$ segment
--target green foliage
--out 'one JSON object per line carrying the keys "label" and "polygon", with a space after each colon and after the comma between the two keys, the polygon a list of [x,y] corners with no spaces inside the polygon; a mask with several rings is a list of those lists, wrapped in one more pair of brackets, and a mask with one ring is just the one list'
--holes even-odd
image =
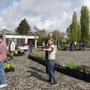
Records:
{"label": "green foliage", "polygon": [[42,45],[43,41],[47,36],[47,33],[45,29],[40,29],[35,26],[34,28],[36,31],[35,30],[35,35],[39,36],[38,43],[38,45]]}
{"label": "green foliage", "polygon": [[[70,26],[70,37],[71,41],[76,42],[74,41],[78,42],[81,38],[81,35],[80,26],[77,22],[77,16],[75,11],[73,14],[72,24]],[[79,36],[78,37],[78,35],[79,35]]]}
{"label": "green foliage", "polygon": [[72,30],[72,41],[75,42],[76,41],[77,43],[77,19],[76,12],[74,12],[73,17],[71,28]]}
{"label": "green foliage", "polygon": [[17,54],[18,52],[18,50],[14,50],[14,53]]}
{"label": "green foliage", "polygon": [[88,41],[87,44],[87,48],[90,48],[90,41]]}
{"label": "green foliage", "polygon": [[76,69],[74,68],[80,67],[80,64],[67,64],[66,67],[72,69]]}
{"label": "green foliage", "polygon": [[59,43],[58,50],[60,50],[64,48],[64,44],[60,39]]}
{"label": "green foliage", "polygon": [[56,42],[57,46],[58,49],[62,49],[64,46],[63,42],[61,41],[64,37],[65,33],[63,33],[57,30],[55,30],[51,33],[53,33],[53,38]]}
{"label": "green foliage", "polygon": [[16,31],[17,34],[25,35],[29,35],[28,34],[31,30],[31,28],[27,22],[26,19],[23,19],[15,31]]}
{"label": "green foliage", "polygon": [[44,38],[41,36],[39,36],[38,43],[36,44],[41,45],[42,45]]}
{"label": "green foliage", "polygon": [[13,64],[8,63],[4,63],[4,69],[8,68],[6,69],[8,69],[12,67],[13,68],[15,68],[15,65]]}
{"label": "green foliage", "polygon": [[81,16],[80,20],[81,28],[81,36],[82,40],[88,40],[89,34],[89,11],[87,7],[88,6],[82,6],[81,9]]}
{"label": "green foliage", "polygon": [[73,13],[72,24],[70,24],[66,31],[67,33],[67,35],[69,39],[71,42],[76,42],[74,41],[79,42],[81,39],[81,30],[80,26],[77,21],[77,17],[76,12]]}
{"label": "green foliage", "polygon": [[34,53],[32,53],[29,55],[39,59],[44,60],[45,56],[40,54]]}
{"label": "green foliage", "polygon": [[66,30],[67,36],[70,41],[72,37],[70,36],[72,36],[71,33],[72,35],[71,26],[70,24],[69,26]]}
{"label": "green foliage", "polygon": [[18,51],[23,52],[24,52],[24,50],[18,49]]}
{"label": "green foliage", "polygon": [[64,33],[63,33],[58,30],[55,30],[51,33],[53,33],[53,39],[55,40],[59,39],[59,40],[63,38],[64,38]]}
{"label": "green foliage", "polygon": [[85,67],[84,70],[85,73],[90,73],[90,67]]}
{"label": "green foliage", "polygon": [[81,29],[79,24],[76,26],[78,27],[77,32],[77,41],[78,43],[81,39]]}
{"label": "green foliage", "polygon": [[90,73],[90,67],[88,66],[77,64],[68,64],[67,63],[66,68],[68,68],[81,71],[86,73]]}

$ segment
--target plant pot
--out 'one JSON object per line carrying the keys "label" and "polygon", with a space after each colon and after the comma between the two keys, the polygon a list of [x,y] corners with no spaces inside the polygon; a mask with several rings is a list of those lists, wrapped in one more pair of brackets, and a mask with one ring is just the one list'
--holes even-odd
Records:
{"label": "plant pot", "polygon": [[90,82],[90,73],[84,73],[84,78],[83,78],[86,82]]}
{"label": "plant pot", "polygon": [[34,60],[35,58],[33,56],[29,55],[28,58]]}
{"label": "plant pot", "polygon": [[68,75],[73,76],[73,72],[75,72],[73,70],[69,68],[63,67],[62,72],[63,73]]}
{"label": "plant pot", "polygon": [[14,53],[14,56],[18,56],[18,53]]}
{"label": "plant pot", "polygon": [[18,56],[22,56],[24,54],[22,52],[18,51]]}
{"label": "plant pot", "polygon": [[84,74],[84,72],[76,70],[74,70],[73,77],[77,78],[81,80],[83,80]]}
{"label": "plant pot", "polygon": [[13,67],[9,67],[11,68],[7,68],[6,67],[5,72],[7,72],[15,71],[15,68]]}
{"label": "plant pot", "polygon": [[65,74],[67,73],[66,67],[64,66],[62,66],[58,64],[59,65],[55,65],[55,70]]}
{"label": "plant pot", "polygon": [[66,68],[63,73],[64,73],[70,76],[77,78],[81,80],[83,80],[84,74],[83,72],[76,70],[68,68]]}

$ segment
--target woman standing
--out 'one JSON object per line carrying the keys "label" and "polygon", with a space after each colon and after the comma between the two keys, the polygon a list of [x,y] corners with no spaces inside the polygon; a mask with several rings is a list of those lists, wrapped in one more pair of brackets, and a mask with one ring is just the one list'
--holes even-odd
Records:
{"label": "woman standing", "polygon": [[[48,51],[48,71],[49,77],[48,81],[49,83],[50,81],[51,85],[57,84],[57,81],[54,73],[54,69],[55,63],[56,53],[55,46],[52,40],[48,40],[48,43],[49,47],[47,48],[43,48],[43,51]],[[53,82],[50,80],[53,79]]]}

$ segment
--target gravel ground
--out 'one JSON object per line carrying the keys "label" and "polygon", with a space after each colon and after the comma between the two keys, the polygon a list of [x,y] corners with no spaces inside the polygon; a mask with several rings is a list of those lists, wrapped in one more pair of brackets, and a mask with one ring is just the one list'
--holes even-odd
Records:
{"label": "gravel ground", "polygon": [[[85,82],[81,80],[76,79],[66,75],[62,74],[58,72],[55,72],[58,83],[58,85],[53,85],[53,86],[49,84],[46,80],[48,79],[48,75],[45,72],[45,67],[29,59],[28,58],[28,53],[29,55],[28,51],[25,56],[21,56],[15,57],[13,61],[9,61],[12,63],[16,65],[16,69],[15,72],[11,72],[7,73],[6,74],[7,79],[8,87],[1,89],[0,90],[90,90],[90,83]],[[63,64],[63,63],[65,64],[73,62],[77,63],[86,64],[84,65],[89,65],[90,56],[90,52],[89,51],[81,52],[73,52],[65,51],[67,52],[61,51],[60,50],[57,54],[57,58],[58,62]],[[40,53],[42,53],[41,51]]]}

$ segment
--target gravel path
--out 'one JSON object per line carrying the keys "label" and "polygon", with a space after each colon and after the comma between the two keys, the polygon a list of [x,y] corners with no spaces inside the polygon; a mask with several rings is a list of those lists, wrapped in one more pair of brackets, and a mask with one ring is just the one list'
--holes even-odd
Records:
{"label": "gravel path", "polygon": [[[51,85],[47,82],[45,81],[48,79],[48,75],[45,72],[45,67],[29,59],[28,58],[28,51],[25,56],[23,56],[15,57],[13,61],[9,61],[15,64],[16,65],[16,69],[15,72],[11,72],[7,73],[6,74],[8,85],[8,87],[1,89],[0,90],[90,90],[90,83],[87,83],[81,80],[76,79],[65,75],[57,72],[55,72],[58,83],[58,85],[57,86],[53,86]],[[64,58],[65,58],[69,56],[70,55],[71,55],[71,52],[60,52],[57,54],[61,53],[60,54],[58,58],[59,58],[60,61],[62,57],[63,60],[60,62],[62,62],[65,63],[63,62],[67,63],[67,61],[64,61],[63,57]],[[74,58],[70,59],[70,57],[69,58],[72,62],[72,59],[77,59],[73,57]],[[73,51],[72,54],[72,55],[78,56],[74,54],[73,53]],[[79,53],[74,52],[77,54]],[[82,54],[78,54],[81,55],[82,57]],[[88,53],[87,55],[89,55]],[[65,55],[67,56],[64,56]]]}

